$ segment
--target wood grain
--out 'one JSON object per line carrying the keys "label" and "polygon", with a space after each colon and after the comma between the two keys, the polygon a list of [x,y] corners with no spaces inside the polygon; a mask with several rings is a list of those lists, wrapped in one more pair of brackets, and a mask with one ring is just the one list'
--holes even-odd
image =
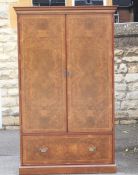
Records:
{"label": "wood grain", "polygon": [[15,9],[18,16],[18,30],[19,76],[20,98],[21,150],[21,160],[20,175],[30,175],[68,173],[111,173],[116,171],[114,151],[114,87],[113,50],[113,13],[117,7],[109,7],[98,6],[94,7],[16,7]]}
{"label": "wood grain", "polygon": [[24,136],[23,139],[23,165],[40,165],[61,164],[76,164],[103,163],[112,163],[112,136],[106,135],[101,136],[87,135],[78,135],[76,136]]}
{"label": "wood grain", "polygon": [[66,98],[65,77],[65,38],[65,31],[64,26],[65,20],[64,16],[55,16],[28,16],[23,16],[22,18],[21,35],[20,39],[21,45],[21,71],[22,77],[21,81],[22,105],[22,117],[23,131],[26,132],[63,131],[67,130],[66,129],[65,121],[66,117],[66,109],[65,102]]}
{"label": "wood grain", "polygon": [[80,174],[85,173],[83,174],[92,173],[115,173],[116,171],[116,165],[114,164],[110,164],[106,165],[107,164],[103,165],[74,165],[70,165],[54,166],[21,166],[20,169],[20,175],[37,175],[44,174],[42,175],[51,174],[66,174],[64,173],[71,174]]}
{"label": "wood grain", "polygon": [[[102,131],[112,130],[112,41],[112,18],[110,15],[95,14],[91,15],[72,15],[67,17],[67,33],[68,43],[67,47],[68,53],[68,70],[69,74],[68,79],[68,109],[69,131],[75,131],[79,132],[84,131],[84,132],[93,131]],[[104,32],[104,39],[103,36],[103,30]]]}

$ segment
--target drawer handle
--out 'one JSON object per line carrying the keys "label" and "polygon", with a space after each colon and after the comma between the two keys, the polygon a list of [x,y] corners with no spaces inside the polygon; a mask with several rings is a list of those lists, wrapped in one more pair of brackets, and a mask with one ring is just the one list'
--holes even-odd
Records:
{"label": "drawer handle", "polygon": [[48,147],[42,147],[44,148],[39,148],[39,151],[42,153],[46,153],[48,151]]}
{"label": "drawer handle", "polygon": [[94,146],[92,146],[88,148],[89,152],[96,152],[96,147]]}

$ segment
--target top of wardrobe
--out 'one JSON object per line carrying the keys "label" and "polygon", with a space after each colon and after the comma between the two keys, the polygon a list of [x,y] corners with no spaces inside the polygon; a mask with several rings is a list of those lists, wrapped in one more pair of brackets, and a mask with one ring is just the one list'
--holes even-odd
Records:
{"label": "top of wardrobe", "polygon": [[77,13],[79,12],[84,13],[115,13],[115,12],[117,8],[117,6],[78,6],[70,7],[72,6],[67,7],[51,6],[47,6],[43,7],[41,6],[39,7],[27,6],[25,7],[14,7],[15,10],[17,14],[50,14],[55,13],[53,14],[57,13],[61,14],[64,13],[62,14]]}

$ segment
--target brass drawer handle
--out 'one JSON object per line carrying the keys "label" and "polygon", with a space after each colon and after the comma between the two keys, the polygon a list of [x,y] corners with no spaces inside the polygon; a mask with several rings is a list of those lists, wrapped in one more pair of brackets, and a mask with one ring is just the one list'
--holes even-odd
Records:
{"label": "brass drawer handle", "polygon": [[48,151],[48,147],[41,147],[43,148],[39,148],[39,151],[42,153],[46,153]]}
{"label": "brass drawer handle", "polygon": [[96,147],[94,146],[92,146],[88,148],[89,152],[96,152]]}

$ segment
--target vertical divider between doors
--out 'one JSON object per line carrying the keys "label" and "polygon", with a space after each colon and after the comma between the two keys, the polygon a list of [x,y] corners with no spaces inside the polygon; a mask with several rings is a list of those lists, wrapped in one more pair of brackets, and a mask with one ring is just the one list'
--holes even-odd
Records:
{"label": "vertical divider between doors", "polygon": [[68,60],[67,45],[67,14],[65,14],[65,73],[66,77],[65,75],[66,81],[66,132],[68,132],[68,78],[67,74],[68,68],[67,63],[68,65]]}

